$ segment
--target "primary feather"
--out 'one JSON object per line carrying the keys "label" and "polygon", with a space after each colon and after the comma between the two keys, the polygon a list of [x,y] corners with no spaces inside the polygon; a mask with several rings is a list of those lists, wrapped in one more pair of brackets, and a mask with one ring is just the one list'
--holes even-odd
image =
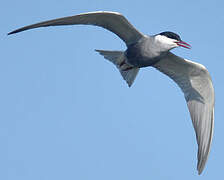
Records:
{"label": "primary feather", "polygon": [[179,57],[171,53],[168,55],[154,66],[154,67],[168,76],[176,82],[183,92],[186,100],[196,134],[197,141],[198,145],[198,161],[197,168],[200,175],[203,170],[209,155],[212,140],[214,124],[214,102],[215,98],[214,95],[214,91],[210,75],[205,67],[199,64]]}

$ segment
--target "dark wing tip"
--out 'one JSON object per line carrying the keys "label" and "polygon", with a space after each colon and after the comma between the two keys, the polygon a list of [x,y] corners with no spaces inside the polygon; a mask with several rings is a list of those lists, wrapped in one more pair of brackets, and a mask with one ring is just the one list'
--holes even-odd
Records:
{"label": "dark wing tip", "polygon": [[8,33],[7,35],[9,35],[17,33],[28,29],[24,28],[19,28],[21,29],[17,29]]}
{"label": "dark wing tip", "polygon": [[198,174],[198,175],[202,175],[201,174],[203,170],[204,169],[200,166],[199,168],[199,164],[197,168]]}
{"label": "dark wing tip", "polygon": [[6,34],[9,35],[10,35],[15,33],[17,33],[13,31],[8,33]]}
{"label": "dark wing tip", "polygon": [[12,31],[7,34],[8,35],[14,34],[22,31],[23,30],[18,29],[13,31]]}

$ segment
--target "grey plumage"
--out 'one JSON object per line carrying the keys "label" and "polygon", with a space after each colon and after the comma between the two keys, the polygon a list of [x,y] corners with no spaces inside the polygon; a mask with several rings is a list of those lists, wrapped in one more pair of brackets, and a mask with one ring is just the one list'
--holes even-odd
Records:
{"label": "grey plumage", "polygon": [[98,52],[111,62],[116,65],[124,79],[130,87],[132,85],[141,67],[152,66],[168,76],[176,82],[184,94],[196,134],[197,144],[198,142],[198,163],[197,167],[199,175],[202,172],[206,163],[210,149],[212,140],[214,124],[214,91],[210,75],[205,67],[197,63],[184,59],[173,54],[169,51],[174,48],[180,46],[189,48],[189,45],[181,40],[179,35],[171,32],[165,32],[152,36],[146,36],[134,28],[122,14],[115,12],[106,12],[102,11],[96,12],[85,13],[73,16],[46,21],[23,27],[9,33],[8,35],[31,29],[41,27],[67,25],[79,25],[79,24],[100,26],[114,33],[126,43],[127,49],[125,52],[121,51],[115,51],[95,50]]}
{"label": "grey plumage", "polygon": [[18,29],[9,33],[8,34],[8,35],[16,33],[30,29],[34,29],[34,28],[51,26],[70,25],[81,25],[79,24],[88,25],[93,25],[102,27],[114,33],[118,36],[128,45],[139,40],[142,36],[142,34],[135,29],[127,20],[126,18],[119,13],[113,12],[114,13],[104,11],[102,12],[98,11],[100,12],[95,12],[85,13],[73,16],[61,18],[56,19],[42,22],[28,26]]}
{"label": "grey plumage", "polygon": [[[125,59],[125,55],[123,51],[111,51],[99,50],[95,50],[98,52],[102,55],[104,56],[104,58],[108,60],[114,64],[119,70],[123,78],[127,83],[129,87],[132,85],[139,71],[139,68],[132,68],[129,70],[123,71],[121,67],[122,67],[121,64]],[[126,68],[130,67],[127,64]]]}
{"label": "grey plumage", "polygon": [[166,58],[163,59],[155,65],[155,68],[167,75],[175,81],[184,93],[195,131],[198,145],[198,163],[197,168],[200,175],[207,160],[210,149],[213,134],[214,118],[214,91],[211,79],[209,73],[205,67],[201,65],[179,57],[171,53],[169,53]]}

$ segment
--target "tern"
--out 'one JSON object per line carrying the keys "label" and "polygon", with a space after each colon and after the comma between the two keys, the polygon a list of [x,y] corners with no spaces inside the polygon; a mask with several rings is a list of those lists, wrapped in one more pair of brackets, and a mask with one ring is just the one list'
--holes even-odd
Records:
{"label": "tern", "polygon": [[214,90],[211,78],[207,69],[202,65],[177,56],[169,51],[177,47],[191,48],[191,46],[185,42],[181,40],[180,36],[175,33],[168,31],[151,36],[143,34],[136,29],[122,14],[116,12],[100,11],[96,12],[92,12],[84,13],[72,16],[55,19],[38,23],[23,27],[8,33],[8,35],[35,28],[51,26],[72,25],[93,25],[102,27],[112,32],[124,41],[127,47],[128,48],[124,51],[95,50],[98,52],[117,67],[123,78],[127,83],[129,87],[132,85],[138,73],[140,68],[144,67],[151,66],[170,77],[179,86],[183,93],[188,107],[195,132],[198,146],[198,152],[197,156],[198,160],[197,165],[198,174],[201,174],[207,161],[210,150],[213,135],[214,121]]}

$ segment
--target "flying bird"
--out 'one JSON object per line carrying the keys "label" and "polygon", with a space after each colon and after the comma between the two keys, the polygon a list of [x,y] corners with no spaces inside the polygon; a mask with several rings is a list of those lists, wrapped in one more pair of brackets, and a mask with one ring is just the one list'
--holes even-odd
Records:
{"label": "flying bird", "polygon": [[129,87],[132,85],[141,67],[151,66],[165,74],[178,84],[184,94],[193,124],[194,129],[196,134],[196,138],[198,146],[198,150],[197,159],[198,157],[197,167],[198,173],[201,174],[205,166],[210,150],[213,135],[214,121],[214,90],[211,78],[207,69],[202,65],[177,56],[169,51],[177,47],[192,48],[189,44],[181,40],[180,36],[175,33],[167,31],[151,36],[143,34],[136,29],[122,14],[115,12],[99,11],[95,12],[83,13],[78,15],[60,18],[42,22],[23,27],[8,33],[8,35],[35,28],[51,26],[72,25],[93,25],[102,27],[112,32],[124,41],[127,47],[126,51],[119,51],[97,50],[96,51],[103,56],[117,67],[123,78],[127,83]]}

